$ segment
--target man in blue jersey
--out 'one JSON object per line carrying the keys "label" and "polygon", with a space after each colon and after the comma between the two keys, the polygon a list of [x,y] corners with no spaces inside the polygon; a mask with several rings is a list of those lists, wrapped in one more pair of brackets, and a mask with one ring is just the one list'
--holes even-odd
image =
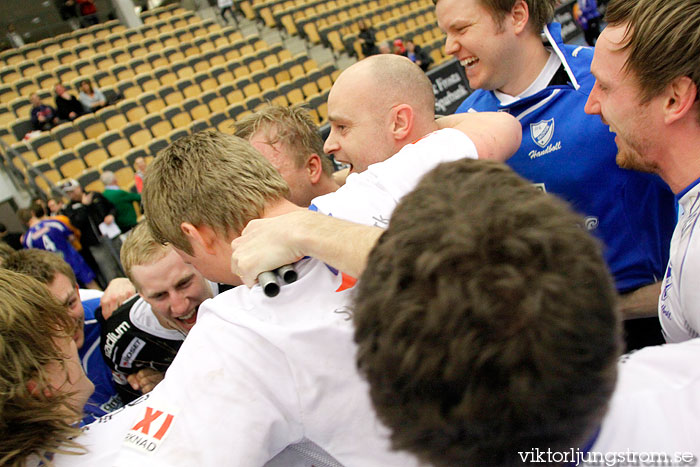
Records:
{"label": "man in blue jersey", "polygon": [[54,219],[48,218],[44,208],[41,204],[37,203],[30,208],[31,216],[27,222],[28,229],[22,240],[24,248],[35,248],[58,253],[72,268],[78,281],[86,288],[101,289],[95,280],[95,274],[72,245],[73,233],[66,225]]}
{"label": "man in blue jersey", "polygon": [[73,270],[58,254],[38,249],[29,249],[16,252],[3,264],[4,268],[28,275],[45,284],[51,293],[67,308],[70,315],[75,321],[76,327],[73,336],[84,371],[96,387],[85,408],[84,424],[90,423],[97,418],[122,406],[121,401],[112,382],[111,372],[103,360],[100,350],[100,328],[94,316],[95,309],[100,305],[100,295],[81,301],[80,291]]}
{"label": "man in blue jersey", "polygon": [[584,113],[584,105],[594,83],[590,68],[593,52],[592,48],[563,44],[560,25],[551,22],[556,0],[514,0],[503,2],[488,0],[436,0],[436,12],[439,26],[446,34],[446,52],[456,57],[464,67],[471,88],[476,89],[460,106],[457,112],[505,111],[518,118],[523,128],[522,146],[507,163],[518,173],[546,192],[556,194],[567,200],[585,217],[586,227],[603,241],[605,258],[613,274],[626,317],[652,316],[655,312],[655,303],[667,258],[667,250],[675,220],[672,194],[656,176],[625,171],[615,165],[616,149],[612,135],[606,125]]}
{"label": "man in blue jersey", "polygon": [[658,312],[666,340],[672,343],[700,337],[700,288],[696,287],[700,271],[700,232],[696,229],[700,212],[700,105],[697,100],[700,80],[700,0],[621,0],[610,3],[606,18],[609,25],[599,39],[591,69],[597,80],[588,100],[586,111],[600,116],[616,135],[615,140],[619,149],[617,162],[620,167],[658,174],[676,195],[679,206],[679,220],[671,242],[670,257],[658,305]]}

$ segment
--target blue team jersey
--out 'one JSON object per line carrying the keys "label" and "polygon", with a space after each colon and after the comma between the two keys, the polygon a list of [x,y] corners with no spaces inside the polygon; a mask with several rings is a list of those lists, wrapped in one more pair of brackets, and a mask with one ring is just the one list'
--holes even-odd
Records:
{"label": "blue team jersey", "polygon": [[103,359],[100,346],[100,326],[95,317],[94,311],[100,306],[100,297],[82,301],[85,315],[84,343],[78,353],[84,370],[88,377],[95,387],[95,391],[89,399],[84,411],[85,415],[81,424],[86,425],[102,416],[122,406],[121,400],[113,383],[111,371]]}
{"label": "blue team jersey", "polygon": [[521,147],[507,163],[520,175],[530,180],[545,192],[557,194],[572,204],[585,218],[586,227],[603,241],[605,258],[615,279],[618,292],[625,292],[661,280],[668,260],[669,246],[675,222],[674,196],[658,176],[620,169],[615,163],[617,149],[613,135],[597,116],[585,114],[583,109],[596,78],[589,72],[594,49],[587,47],[562,44],[560,24],[552,23],[543,30],[552,49],[560,58],[569,78],[567,85],[550,85],[540,92],[503,106],[492,91],[476,90],[458,108],[457,113],[471,111],[506,111],[520,120],[523,130]]}
{"label": "blue team jersey", "polygon": [[46,219],[40,221],[36,224],[28,229],[24,238],[24,246],[27,248],[34,248],[54,252],[60,255],[72,268],[77,278],[82,284],[86,284],[93,280],[95,276],[93,272],[70,243],[69,239],[73,232],[63,223],[52,219]]}

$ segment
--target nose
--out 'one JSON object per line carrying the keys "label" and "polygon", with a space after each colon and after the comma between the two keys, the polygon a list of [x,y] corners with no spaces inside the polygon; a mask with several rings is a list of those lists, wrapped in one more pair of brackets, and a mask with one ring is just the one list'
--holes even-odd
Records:
{"label": "nose", "polygon": [[598,82],[596,81],[589,95],[585,105],[584,110],[587,114],[596,115],[600,115],[600,104],[598,98],[599,93],[599,89]]}
{"label": "nose", "polygon": [[335,152],[340,148],[336,140],[335,133],[332,127],[329,135],[325,141],[323,149],[326,154],[331,154]]}
{"label": "nose", "polygon": [[185,294],[180,292],[172,293],[170,308],[171,316],[176,318],[185,315],[190,311],[189,309],[190,301]]}
{"label": "nose", "polygon": [[445,54],[448,55],[455,55],[459,48],[459,45],[457,41],[449,34],[447,34],[445,40]]}

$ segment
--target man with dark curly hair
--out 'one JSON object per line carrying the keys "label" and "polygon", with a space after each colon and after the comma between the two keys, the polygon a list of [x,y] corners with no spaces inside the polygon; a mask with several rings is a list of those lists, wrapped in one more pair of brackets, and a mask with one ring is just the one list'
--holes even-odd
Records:
{"label": "man with dark curly hair", "polygon": [[464,160],[440,166],[424,178],[417,188],[397,206],[387,230],[371,253],[366,270],[358,282],[354,317],[359,369],[370,382],[372,402],[380,418],[392,431],[393,448],[409,450],[432,465],[502,466],[527,464],[519,455],[535,448],[562,451],[585,446],[597,431],[616,382],[616,362],[620,349],[620,321],[615,309],[616,294],[598,242],[582,228],[583,220],[555,197],[544,195],[503,165],[484,161]]}

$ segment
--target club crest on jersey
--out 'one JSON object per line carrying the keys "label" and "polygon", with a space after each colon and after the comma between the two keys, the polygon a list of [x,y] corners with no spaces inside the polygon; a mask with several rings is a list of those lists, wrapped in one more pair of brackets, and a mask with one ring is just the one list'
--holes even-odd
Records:
{"label": "club crest on jersey", "polygon": [[554,133],[554,119],[538,121],[540,122],[530,124],[531,137],[536,144],[542,148],[544,148],[548,145],[552,138]]}

